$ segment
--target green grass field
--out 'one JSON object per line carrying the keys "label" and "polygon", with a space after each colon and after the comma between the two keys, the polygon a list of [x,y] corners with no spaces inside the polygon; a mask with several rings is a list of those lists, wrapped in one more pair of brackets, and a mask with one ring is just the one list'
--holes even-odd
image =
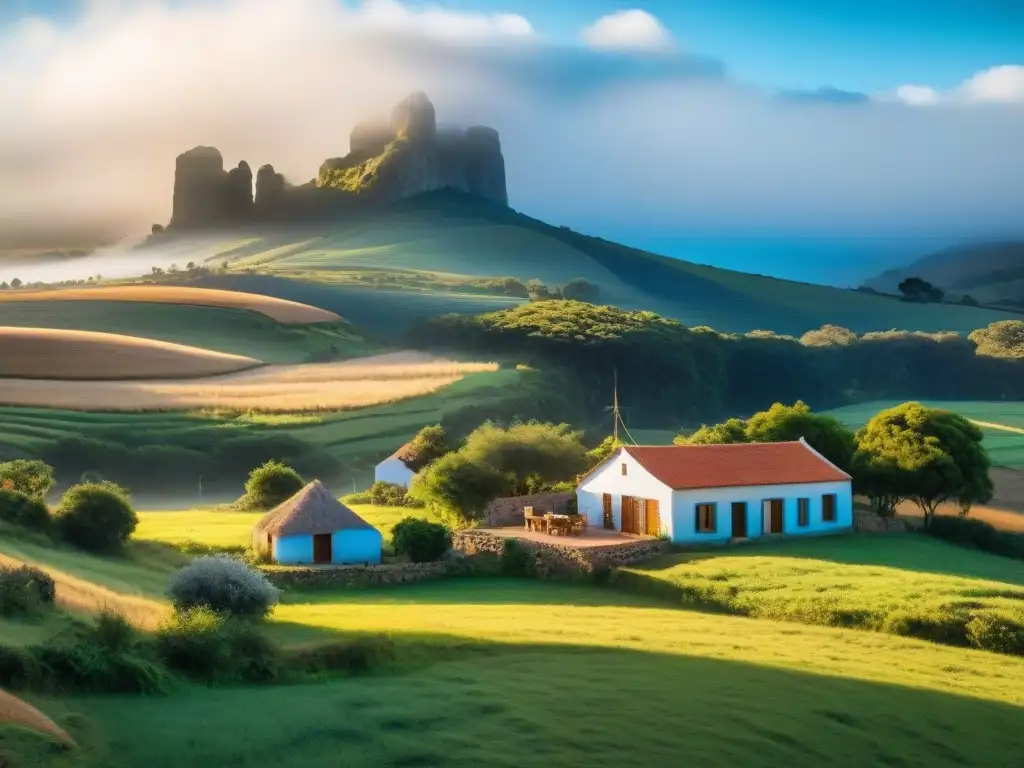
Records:
{"label": "green grass field", "polygon": [[[478,578],[379,589],[288,591],[271,619],[272,636],[285,645],[385,632],[397,643],[398,659],[375,674],[313,685],[214,689],[186,686],[165,697],[28,697],[85,745],[74,757],[54,755],[48,765],[84,768],[196,764],[291,768],[348,764],[362,766],[678,765],[680,753],[699,766],[849,765],[1010,766],[1019,757],[1017,735],[1024,712],[1024,659],[871,632],[688,611],[651,594],[581,585]],[[699,579],[720,584],[723,574],[745,594],[780,604],[833,600],[851,606],[904,605],[948,600],[1011,601],[1010,592],[1024,596],[1024,579],[1011,562],[917,537],[843,537],[658,561],[641,569],[668,580]],[[245,536],[254,514],[197,511],[143,513],[137,541],[125,558],[104,558],[0,535],[0,554],[33,562],[56,573],[60,585],[126,601],[136,611],[166,611],[162,592],[168,576],[187,559],[168,545],[188,540],[226,546]],[[404,511],[357,507],[374,524],[385,527]],[[30,627],[0,622],[21,644],[36,639]],[[11,743],[0,732],[0,754]]]}
{"label": "green grass field", "polygon": [[[208,260],[219,265],[227,261],[236,274],[212,278],[211,287],[234,288],[304,302],[336,312],[356,324],[383,333],[396,333],[421,313],[488,311],[514,302],[510,299],[452,294],[443,291],[380,291],[351,287],[343,275],[347,272],[372,270],[419,271],[424,275],[507,276],[559,285],[581,276],[600,286],[603,301],[625,308],[651,310],[690,325],[708,325],[720,331],[741,332],[762,328],[797,335],[828,322],[861,332],[894,328],[927,331],[951,330],[963,333],[1018,315],[980,308],[938,304],[912,304],[880,296],[729,271],[649,254],[547,225],[515,212],[486,205],[434,196],[344,221],[287,231],[250,232],[244,241],[225,246]],[[262,274],[242,275],[241,270],[256,270]]]}
{"label": "green grass field", "polygon": [[343,354],[361,354],[369,347],[330,325],[321,328],[285,326],[255,312],[223,308],[134,302],[78,301],[0,302],[0,326],[39,327],[112,333],[143,337],[251,357],[270,363],[302,363],[313,353],[334,343]]}
{"label": "green grass field", "polygon": [[[1024,468],[1024,403],[996,401],[922,401],[923,405],[954,411],[969,419],[986,424],[1005,426],[1009,429],[986,426],[981,426],[984,437],[984,443],[994,465],[1013,468]],[[899,405],[903,401],[874,401],[832,410],[827,412],[852,429],[858,429],[879,411]]]}

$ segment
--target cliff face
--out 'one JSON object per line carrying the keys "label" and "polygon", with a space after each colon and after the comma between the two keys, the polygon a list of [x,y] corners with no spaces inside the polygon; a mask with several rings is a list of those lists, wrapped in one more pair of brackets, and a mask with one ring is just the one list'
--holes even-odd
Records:
{"label": "cliff face", "polygon": [[414,93],[395,106],[388,121],[358,124],[351,133],[349,155],[324,161],[314,182],[294,188],[270,165],[261,166],[256,174],[254,198],[252,168],[244,161],[227,172],[220,152],[212,147],[197,147],[178,156],[176,163],[171,229],[193,229],[223,226],[249,221],[285,220],[324,215],[364,203],[388,203],[427,192],[449,188],[503,205],[508,205],[504,162],[497,130],[479,125],[464,131],[437,130],[435,108],[423,93]]}
{"label": "cliff face", "polygon": [[438,131],[434,107],[424,94],[416,92],[395,106],[388,125],[377,122],[358,125],[351,134],[349,156],[327,160],[321,167],[316,182],[317,187],[339,189],[377,201],[390,202],[426,192],[447,188],[479,196],[503,205],[508,204],[504,162],[497,130],[481,126],[462,131]]}

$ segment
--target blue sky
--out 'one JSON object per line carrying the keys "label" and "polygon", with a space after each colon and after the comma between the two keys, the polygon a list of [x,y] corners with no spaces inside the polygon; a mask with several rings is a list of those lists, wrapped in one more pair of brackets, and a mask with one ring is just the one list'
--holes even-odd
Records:
{"label": "blue sky", "polygon": [[[1024,0],[435,0],[337,0],[0,0],[0,134],[0,230],[53,225],[52,184],[61,184],[61,215],[79,225],[133,230],[166,219],[174,153],[199,143],[219,146],[228,162],[270,163],[299,183],[311,177],[323,158],[344,153],[352,124],[385,111],[411,89],[428,91],[443,122],[492,124],[500,131],[513,207],[547,221],[692,260],[777,275],[847,284],[885,267],[955,242],[1024,236],[1024,152]],[[82,23],[85,6],[106,8],[102,23]],[[16,24],[28,13],[53,23]]]}

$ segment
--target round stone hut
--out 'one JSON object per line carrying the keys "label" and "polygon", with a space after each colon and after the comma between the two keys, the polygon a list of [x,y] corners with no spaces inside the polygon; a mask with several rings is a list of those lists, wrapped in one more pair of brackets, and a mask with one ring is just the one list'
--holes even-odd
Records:
{"label": "round stone hut", "polygon": [[380,564],[382,556],[382,537],[380,532],[332,495],[318,480],[314,480],[293,496],[263,516],[253,529],[253,548],[257,551],[269,552],[273,562],[288,565],[311,564],[350,564],[373,565]]}

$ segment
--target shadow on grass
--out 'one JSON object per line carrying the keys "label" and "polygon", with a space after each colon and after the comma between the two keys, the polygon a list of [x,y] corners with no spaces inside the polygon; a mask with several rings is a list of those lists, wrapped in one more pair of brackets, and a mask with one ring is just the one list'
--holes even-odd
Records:
{"label": "shadow on grass", "polygon": [[89,737],[65,718],[68,712],[84,712],[103,739],[75,768],[145,766],[160,768],[192,764],[241,767],[317,768],[342,764],[364,766],[579,766],[613,768],[626,765],[773,766],[1007,766],[1019,764],[1020,707],[934,691],[821,675],[748,663],[610,648],[484,643],[458,646],[451,637],[402,637],[403,648],[427,657],[446,645],[447,663],[413,669],[407,674],[334,680],[318,684],[240,688],[187,688],[169,697],[87,697],[36,701],[77,737]]}
{"label": "shadow on grass", "polygon": [[960,547],[915,533],[900,534],[851,534],[821,537],[756,542],[727,548],[681,551],[632,567],[637,570],[652,571],[686,562],[696,562],[723,557],[736,558],[773,557],[816,560],[851,565],[883,567],[964,578],[1000,581],[1024,585],[1024,570],[1011,560],[995,557],[984,552]]}

